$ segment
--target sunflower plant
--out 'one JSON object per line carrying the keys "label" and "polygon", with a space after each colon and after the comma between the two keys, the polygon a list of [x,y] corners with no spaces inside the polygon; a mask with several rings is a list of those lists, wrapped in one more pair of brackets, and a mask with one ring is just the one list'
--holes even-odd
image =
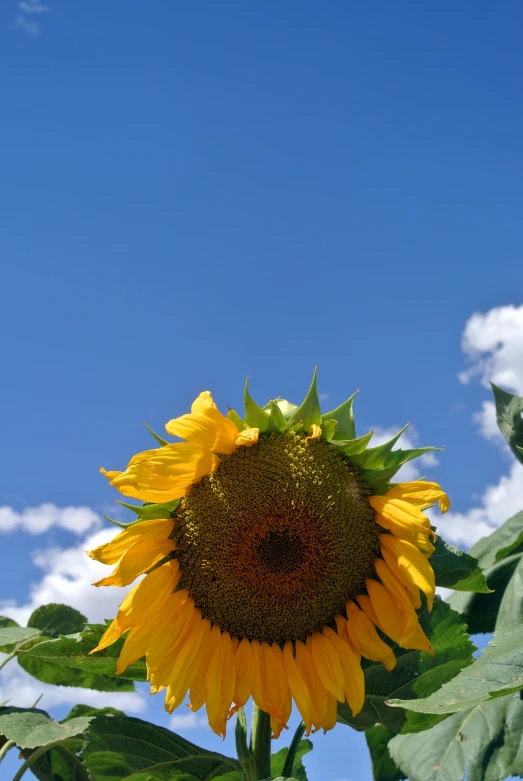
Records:
{"label": "sunflower plant", "polygon": [[[234,723],[237,759],[203,749],[164,729],[108,708],[100,710],[79,706],[60,724],[38,709],[0,708],[0,759],[15,744],[26,759],[15,781],[30,767],[38,778],[144,781],[148,779],[251,781],[308,779],[301,758],[312,746],[309,736],[342,724],[366,733],[376,780],[460,781],[469,768],[469,781],[500,779],[523,770],[515,740],[523,726],[520,691],[523,687],[521,556],[523,552],[523,513],[465,553],[441,540],[432,519],[450,508],[449,497],[437,483],[425,479],[395,483],[396,474],[405,463],[437,448],[397,449],[402,430],[388,442],[372,447],[372,431],[357,437],[353,408],[355,394],[333,411],[321,412],[315,374],[309,390],[300,406],[278,397],[260,408],[245,385],[245,414],[219,411],[209,391],[200,392],[189,412],[166,423],[171,442],[153,433],[159,447],[134,455],[123,471],[100,470],[114,488],[137,503],[118,502],[136,515],[110,542],[89,552],[90,557],[113,568],[95,587],[127,587],[140,577],[106,626],[90,625],[70,607],[47,606],[23,628],[0,618],[0,650],[13,658],[40,681],[112,691],[132,689],[134,681],[149,681],[151,693],[163,693],[168,713],[185,704],[193,713],[204,709],[210,728],[222,738]],[[515,454],[521,458],[521,400],[497,389],[498,420]],[[495,641],[475,662],[466,624],[474,631],[496,631]],[[301,720],[289,746],[274,752],[295,708]],[[476,738],[485,713],[504,725],[491,740]],[[448,603],[435,594],[437,585],[455,590]]]}

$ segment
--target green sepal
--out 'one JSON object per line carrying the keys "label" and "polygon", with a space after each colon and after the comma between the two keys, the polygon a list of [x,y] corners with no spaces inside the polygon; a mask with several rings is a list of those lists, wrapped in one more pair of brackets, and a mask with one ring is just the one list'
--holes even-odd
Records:
{"label": "green sepal", "polygon": [[380,469],[386,466],[386,462],[392,451],[392,449],[403,433],[410,424],[410,421],[389,441],[378,446],[366,450],[364,458],[361,465],[363,469],[368,470]]}
{"label": "green sepal", "polygon": [[[322,421],[320,405],[317,390],[317,367],[315,367],[312,382],[308,392],[302,404],[297,408],[288,422],[288,427],[298,432],[307,432],[313,424],[320,425]],[[294,427],[299,424],[297,428]]]}
{"label": "green sepal", "polygon": [[136,513],[139,521],[159,519],[168,519],[176,512],[182,500],[180,499],[176,499],[165,503],[147,504],[140,506],[132,505],[115,499],[114,502],[129,509]]}
{"label": "green sepal", "polygon": [[330,444],[340,451],[344,456],[350,457],[351,463],[357,464],[357,458],[362,456],[368,443],[372,437],[374,432],[370,431],[369,433],[360,438],[351,440],[331,440]]}
{"label": "green sepal", "polygon": [[337,421],[333,419],[322,422],[321,430],[321,435],[320,439],[323,441],[331,442],[334,436],[337,424]]}
{"label": "green sepal", "polygon": [[368,470],[362,470],[362,474],[366,482],[375,494],[380,495],[384,495],[391,487],[390,481],[399,469],[400,465],[386,469]]}
{"label": "green sepal", "polygon": [[328,421],[335,420],[337,424],[336,431],[336,436],[341,440],[351,440],[356,438],[356,430],[353,411],[353,400],[359,392],[358,389],[350,398],[338,407],[322,416],[322,427]]}
{"label": "green sepal", "polygon": [[250,427],[258,428],[261,434],[267,432],[269,424],[269,415],[260,407],[256,403],[249,394],[248,389],[248,378],[246,378],[244,393],[245,413],[245,423]]}
{"label": "green sepal", "polygon": [[227,416],[234,424],[239,432],[242,432],[246,427],[244,422],[237,412],[233,408],[229,408]]}
{"label": "green sepal", "polygon": [[165,446],[171,443],[164,439],[153,431],[147,424],[145,421],[142,421],[143,424],[150,433],[161,446]]}
{"label": "green sepal", "polygon": [[270,413],[269,416],[269,424],[268,431],[271,433],[280,433],[286,430],[287,426],[287,422],[278,404],[274,401],[270,399],[269,404]]}

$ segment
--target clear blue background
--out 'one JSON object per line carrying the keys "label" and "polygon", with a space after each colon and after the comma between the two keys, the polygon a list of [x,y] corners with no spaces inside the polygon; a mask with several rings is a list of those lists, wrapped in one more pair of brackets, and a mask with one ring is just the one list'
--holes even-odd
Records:
{"label": "clear blue background", "polygon": [[[504,469],[474,431],[470,413],[484,396],[480,388],[462,387],[455,377],[463,362],[458,339],[471,312],[510,302],[522,290],[521,234],[523,131],[521,29],[523,6],[518,2],[304,2],[183,2],[175,0],[50,0],[52,11],[38,15],[42,34],[32,37],[16,26],[17,3],[5,0],[0,7],[0,201],[2,277],[1,502],[19,508],[47,501],[104,508],[113,494],[98,474],[98,467],[121,468],[132,453],[151,445],[140,419],[161,431],[164,421],[184,411],[200,389],[211,388],[219,405],[239,406],[246,373],[259,400],[280,395],[299,401],[318,362],[321,388],[333,407],[360,386],[357,408],[361,428],[414,421],[424,443],[448,445],[434,477],[445,483],[458,510]],[[308,764],[312,781],[371,779],[363,738],[341,727],[326,737],[317,736]],[[24,601],[35,572],[27,558],[28,535],[3,536],[0,595]],[[188,737],[215,745],[206,731]],[[153,704],[150,718],[163,719],[160,703]]]}

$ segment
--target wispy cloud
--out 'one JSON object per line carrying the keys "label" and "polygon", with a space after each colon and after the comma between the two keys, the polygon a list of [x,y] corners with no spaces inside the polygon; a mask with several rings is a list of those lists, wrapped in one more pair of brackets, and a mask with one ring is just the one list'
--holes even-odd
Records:
{"label": "wispy cloud", "polygon": [[188,730],[202,728],[208,726],[208,720],[206,716],[191,712],[184,714],[176,714],[172,716],[169,721],[169,727],[173,730]]}
{"label": "wispy cloud", "polygon": [[24,16],[21,16],[16,19],[15,25],[18,29],[22,30],[28,34],[35,37],[40,34],[40,25],[36,22],[31,21],[27,20]]}
{"label": "wispy cloud", "polygon": [[51,11],[51,7],[37,0],[19,0],[18,7],[23,13],[16,18],[15,27],[20,30],[33,37],[37,37],[40,33],[41,29],[39,22],[27,17],[30,17]]}
{"label": "wispy cloud", "polygon": [[37,1],[39,0],[23,0],[18,3],[19,8],[26,13],[32,14],[37,13],[49,12],[52,8]]}

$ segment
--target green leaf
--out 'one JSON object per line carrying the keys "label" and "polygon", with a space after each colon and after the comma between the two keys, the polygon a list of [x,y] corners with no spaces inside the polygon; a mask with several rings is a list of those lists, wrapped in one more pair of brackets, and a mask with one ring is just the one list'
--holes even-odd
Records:
{"label": "green leaf", "polygon": [[92,706],[81,704],[76,704],[71,710],[67,716],[60,721],[63,723],[72,719],[80,717],[90,716],[92,717],[100,715],[125,716],[124,712],[118,709],[113,708],[109,706],[101,708],[96,708]]}
{"label": "green leaf", "polygon": [[270,411],[268,431],[273,432],[280,433],[286,430],[287,422],[278,404],[274,401],[270,399],[269,406]]}
{"label": "green leaf", "polygon": [[356,439],[356,430],[353,409],[353,402],[359,391],[356,391],[350,398],[338,407],[322,416],[322,429],[329,421],[336,421],[335,429],[336,435],[339,440],[352,440]]}
{"label": "green leaf", "polygon": [[12,707],[0,709],[0,733],[9,739],[14,741],[19,748],[34,748],[47,745],[59,740],[63,740],[85,732],[91,720],[87,717],[74,718],[64,724],[53,721],[44,711],[32,709],[25,709]]}
{"label": "green leaf", "polygon": [[[313,749],[313,745],[310,740],[306,739],[300,741],[299,745],[296,752],[292,768],[292,771],[297,781],[307,781],[307,776],[305,768],[302,761],[303,757]],[[284,747],[271,756],[271,769],[273,775],[284,772],[283,770],[288,752],[288,747]]]}
{"label": "green leaf", "polygon": [[521,742],[523,727],[523,703],[518,694],[485,701],[471,710],[454,714],[427,731],[414,735],[400,735],[393,738],[388,745],[392,758],[411,781],[464,781],[499,781],[510,776],[521,776],[523,772],[523,748]]}
{"label": "green leaf", "polygon": [[149,432],[154,438],[161,446],[165,446],[169,444],[169,442],[157,434],[149,427],[145,421],[142,421],[143,424]]}
{"label": "green leaf", "polygon": [[250,427],[254,427],[259,429],[260,433],[265,433],[268,429],[268,424],[269,418],[267,413],[261,408],[257,404],[250,396],[248,390],[248,378],[246,378],[244,393],[245,413],[245,423]]}
{"label": "green leaf", "polygon": [[101,691],[134,691],[133,680],[146,681],[146,668],[143,660],[131,664],[120,676],[116,676],[117,659],[123,645],[124,637],[112,645],[91,655],[88,654],[97,646],[106,627],[102,625],[94,625],[86,628],[82,633],[40,643],[27,650],[20,651],[18,655],[19,664],[37,679],[49,683],[97,689]]}
{"label": "green leaf", "polygon": [[453,593],[447,600],[449,605],[460,613],[467,624],[469,632],[473,634],[494,631],[499,609],[504,593],[510,582],[513,574],[521,559],[521,554],[515,554],[504,559],[485,571],[485,575],[489,585],[494,591],[490,594],[483,594],[459,592]]}
{"label": "green leaf", "polygon": [[502,696],[523,689],[523,625],[496,631],[494,637],[482,655],[469,666],[428,697],[423,697],[416,700],[394,699],[389,700],[390,705],[406,708],[413,711],[440,715],[467,710],[490,698]]}
{"label": "green leaf", "polygon": [[478,560],[454,545],[448,543],[438,537],[435,544],[436,549],[429,560],[435,573],[437,585],[461,591],[484,593],[491,593],[484,575],[478,564]]}
{"label": "green leaf", "polygon": [[406,776],[397,766],[390,755],[388,748],[389,741],[394,737],[394,733],[387,729],[381,726],[372,727],[365,732],[365,736],[371,757],[373,777],[373,781],[402,781]]}
{"label": "green leaf", "polygon": [[82,753],[91,781],[161,781],[172,781],[176,779],[207,781],[220,776],[220,771],[240,770],[236,761],[194,745],[166,729],[135,718],[99,716],[90,723],[87,743]]}
{"label": "green leaf", "polygon": [[480,567],[484,570],[489,567],[491,567],[498,561],[516,552],[523,552],[523,544],[520,539],[523,533],[523,510],[507,520],[502,526],[497,529],[490,535],[481,539],[470,548],[469,553],[478,559]]}
{"label": "green leaf", "polygon": [[505,391],[491,383],[495,401],[497,421],[499,427],[503,435],[507,441],[512,451],[518,460],[523,464],[523,455],[521,449],[523,446],[523,397],[518,396]]}
{"label": "green leaf", "polygon": [[[83,737],[67,739],[57,744],[42,755],[31,760],[30,772],[40,781],[89,781],[88,774],[76,752],[80,750],[83,743]],[[25,760],[30,759],[35,750],[25,749],[21,753]]]}
{"label": "green leaf", "polygon": [[28,627],[36,628],[44,635],[49,638],[57,638],[61,635],[72,634],[82,631],[87,622],[87,618],[77,610],[69,606],[55,603],[50,603],[36,609],[31,615],[28,621]]}
{"label": "green leaf", "polygon": [[146,504],[139,506],[126,503],[115,499],[114,502],[131,510],[139,517],[139,521],[159,519],[168,519],[173,516],[181,503],[181,499],[177,499],[164,503]]}
{"label": "green leaf", "polygon": [[[39,629],[22,627],[15,625],[0,623],[0,652],[5,653],[11,653],[18,644],[24,641],[29,640],[41,634]],[[0,621],[4,622],[8,622],[11,620],[0,616]]]}
{"label": "green leaf", "polygon": [[238,431],[242,432],[246,427],[244,422],[239,415],[233,408],[229,408],[227,416],[235,425]]}
{"label": "green leaf", "polygon": [[519,562],[505,590],[501,600],[496,621],[496,630],[500,630],[518,625],[523,623],[523,556]]}
{"label": "green leaf", "polygon": [[314,424],[321,425],[322,418],[319,400],[317,390],[317,366],[314,370],[312,382],[308,392],[302,404],[296,410],[288,422],[288,428],[294,428],[298,432],[308,432],[309,428]]}
{"label": "green leaf", "polygon": [[362,463],[362,468],[365,470],[381,469],[385,467],[386,462],[390,455],[394,446],[410,423],[408,423],[390,440],[383,444],[366,450],[364,459]]}
{"label": "green leaf", "polygon": [[404,711],[395,712],[395,708],[389,706],[387,702],[391,696],[425,697],[435,691],[445,682],[451,679],[464,667],[472,662],[474,647],[467,634],[465,625],[458,615],[437,596],[431,613],[425,608],[419,612],[420,623],[431,642],[434,652],[434,656],[414,650],[401,649],[396,645],[392,646],[397,659],[396,667],[391,671],[386,671],[382,664],[368,663],[364,669],[366,697],[363,710],[354,718],[346,704],[338,705],[338,721],[361,731],[379,724],[398,734],[402,729],[416,731],[434,723],[433,716],[428,719],[411,714],[406,715]]}

